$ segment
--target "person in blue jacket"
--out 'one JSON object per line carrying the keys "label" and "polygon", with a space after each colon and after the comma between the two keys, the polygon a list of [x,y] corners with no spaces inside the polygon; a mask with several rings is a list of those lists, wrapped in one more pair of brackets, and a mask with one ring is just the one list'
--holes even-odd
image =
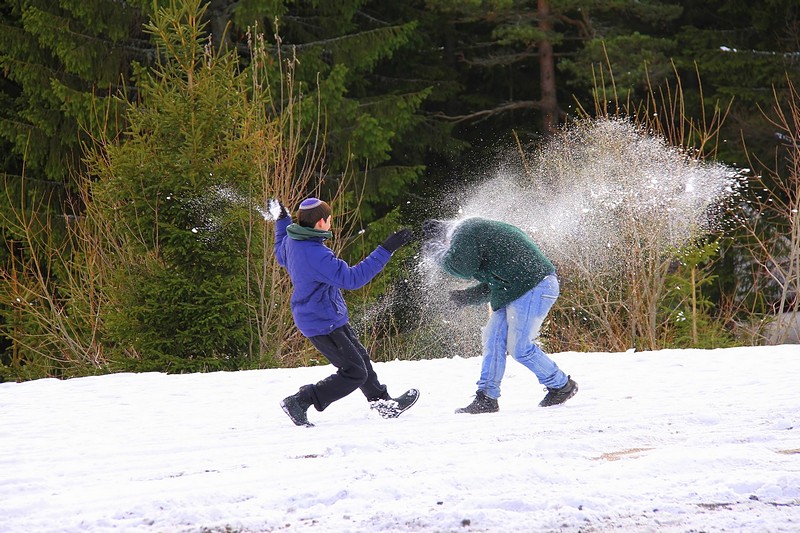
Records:
{"label": "person in blue jacket", "polygon": [[386,265],[396,250],[412,240],[412,232],[406,228],[391,235],[362,261],[352,267],[336,256],[323,242],[331,237],[331,207],[324,201],[312,197],[304,200],[299,206],[296,223],[292,222],[290,214],[279,200],[270,200],[269,208],[276,216],[274,252],[278,263],[288,271],[293,287],[290,303],[294,320],[299,330],[337,369],[336,373],[314,384],[303,385],[297,393],[286,398],[281,403],[281,407],[297,426],[314,426],[308,421],[307,410],[313,405],[320,413],[332,403],[359,389],[374,408],[385,418],[397,417],[416,402],[420,392],[413,388],[394,400],[388,393],[386,386],[380,383],[371,363],[368,353],[349,324],[349,313],[341,291],[359,289],[373,279]]}

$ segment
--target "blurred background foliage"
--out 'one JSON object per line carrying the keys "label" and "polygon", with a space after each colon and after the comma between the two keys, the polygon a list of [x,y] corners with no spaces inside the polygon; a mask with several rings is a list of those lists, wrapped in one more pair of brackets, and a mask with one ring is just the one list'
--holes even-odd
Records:
{"label": "blurred background foliage", "polygon": [[[631,0],[411,0],[406,2],[289,0],[19,0],[0,3],[0,161],[4,192],[0,208],[2,287],[0,291],[0,380],[76,375],[122,369],[188,371],[310,364],[316,356],[290,326],[286,280],[270,260],[271,237],[255,205],[276,194],[293,206],[309,193],[331,198],[337,219],[336,251],[354,263],[400,225],[418,226],[425,217],[451,215],[440,207],[450,193],[485,179],[518,146],[536,146],[585,113],[595,116],[629,115],[680,145],[738,168],[753,169],[748,214],[736,213],[734,229],[670,274],[691,281],[703,267],[702,282],[663,297],[665,318],[695,296],[693,329],[682,320],[660,334],[658,347],[766,341],[759,328],[781,313],[797,311],[796,255],[798,157],[796,84],[800,78],[800,5],[794,0],[749,3],[738,0],[687,1]],[[447,350],[418,349],[409,337],[436,344],[412,319],[420,313],[386,292],[402,291],[417,252],[409,248],[368,289],[347,295],[357,313],[386,308],[364,330],[379,357],[447,355]],[[551,341],[559,349],[612,349],[589,337],[564,338],[571,322],[565,318],[566,329]],[[186,214],[210,211],[211,190],[230,193],[219,220],[193,219]],[[218,224],[226,238],[212,245],[192,231],[205,224]],[[659,112],[659,122],[642,119],[641,111]]]}

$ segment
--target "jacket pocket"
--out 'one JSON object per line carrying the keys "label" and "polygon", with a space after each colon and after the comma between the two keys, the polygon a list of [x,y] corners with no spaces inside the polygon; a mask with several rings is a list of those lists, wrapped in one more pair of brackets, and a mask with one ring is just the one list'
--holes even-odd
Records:
{"label": "jacket pocket", "polygon": [[332,288],[330,298],[333,305],[333,309],[337,316],[342,316],[347,315],[347,309],[346,304],[340,290],[336,288]]}
{"label": "jacket pocket", "polygon": [[490,275],[491,279],[491,285],[502,288],[507,288],[511,285],[509,281],[493,273]]}

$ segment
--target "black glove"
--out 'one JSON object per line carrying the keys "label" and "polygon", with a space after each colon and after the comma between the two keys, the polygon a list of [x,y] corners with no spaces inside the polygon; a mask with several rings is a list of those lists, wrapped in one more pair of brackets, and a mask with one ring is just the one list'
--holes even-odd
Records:
{"label": "black glove", "polygon": [[396,250],[405,245],[413,239],[413,234],[411,230],[407,228],[403,228],[389,236],[381,245],[384,248],[391,253],[394,253]]}
{"label": "black glove", "polygon": [[470,301],[470,296],[467,290],[451,290],[450,293],[450,300],[460,305],[468,305]]}
{"label": "black glove", "polygon": [[278,199],[269,199],[267,202],[268,211],[275,220],[279,220],[288,217],[289,213],[282,202]]}
{"label": "black glove", "polygon": [[491,289],[485,282],[465,289],[459,290],[452,290],[450,293],[450,300],[460,305],[478,305],[484,302],[488,302],[491,295]]}

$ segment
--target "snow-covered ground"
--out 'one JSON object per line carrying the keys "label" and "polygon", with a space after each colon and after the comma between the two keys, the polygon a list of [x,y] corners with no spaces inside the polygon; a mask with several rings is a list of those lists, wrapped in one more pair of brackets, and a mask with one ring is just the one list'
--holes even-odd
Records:
{"label": "snow-covered ground", "polygon": [[559,353],[553,359],[580,384],[580,393],[564,405],[545,409],[536,405],[545,393],[521,365],[509,361],[498,414],[454,415],[453,410],[470,402],[481,361],[477,358],[381,363],[375,368],[394,396],[413,386],[422,391],[421,400],[399,419],[385,420],[370,410],[358,391],[321,413],[309,412],[316,428],[295,427],[280,409],[279,401],[299,386],[329,375],[330,367],[184,375],[138,374],[0,384],[0,532],[140,531],[483,532],[612,531],[800,531],[800,346],[622,353]]}

